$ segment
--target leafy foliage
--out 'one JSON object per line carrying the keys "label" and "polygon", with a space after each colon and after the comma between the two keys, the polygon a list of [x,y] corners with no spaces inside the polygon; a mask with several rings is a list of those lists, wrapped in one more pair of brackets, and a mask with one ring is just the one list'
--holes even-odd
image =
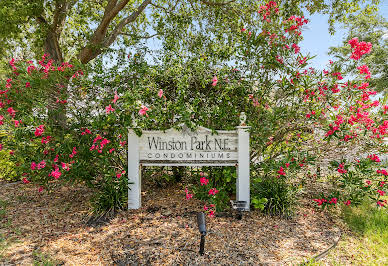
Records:
{"label": "leafy foliage", "polygon": [[377,10],[369,8],[362,11],[357,14],[351,14],[344,24],[344,28],[348,31],[344,37],[342,46],[336,47],[331,47],[329,54],[333,55],[338,59],[339,63],[346,65],[344,72],[354,76],[358,71],[354,66],[355,64],[348,59],[351,52],[347,43],[351,38],[358,37],[360,40],[373,43],[373,51],[361,59],[361,62],[369,66],[371,71],[374,75],[371,78],[369,82],[374,89],[386,95],[388,84],[388,67],[386,63],[388,59],[388,23],[385,18],[378,14]]}
{"label": "leafy foliage", "polygon": [[273,215],[278,215],[286,217],[292,217],[294,209],[297,203],[297,192],[298,190],[296,186],[288,183],[285,179],[281,178],[271,177],[266,177],[258,181],[253,183],[252,189],[252,193],[254,196],[253,204],[258,203],[263,205],[263,212]]}

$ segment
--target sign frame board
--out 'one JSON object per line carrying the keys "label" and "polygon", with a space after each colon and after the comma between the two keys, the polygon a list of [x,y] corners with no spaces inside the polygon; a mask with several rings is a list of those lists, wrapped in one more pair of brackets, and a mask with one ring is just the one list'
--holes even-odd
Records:
{"label": "sign frame board", "polygon": [[249,126],[242,125],[233,130],[228,131],[222,130],[214,131],[200,126],[196,131],[191,131],[186,128],[180,131],[175,129],[171,129],[164,131],[142,131],[142,135],[138,136],[135,132],[134,128],[130,128],[128,134],[128,209],[139,209],[141,206],[141,166],[236,166],[237,173],[236,190],[236,200],[247,202],[245,210],[249,211],[250,199],[250,160],[249,137]]}

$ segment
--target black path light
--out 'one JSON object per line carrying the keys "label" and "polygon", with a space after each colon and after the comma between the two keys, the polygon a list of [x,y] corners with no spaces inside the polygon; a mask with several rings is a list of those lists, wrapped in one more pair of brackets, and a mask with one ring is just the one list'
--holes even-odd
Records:
{"label": "black path light", "polygon": [[202,212],[201,212],[197,214],[197,218],[198,228],[201,235],[200,248],[199,252],[201,256],[202,255],[204,254],[205,241],[205,237],[207,232],[206,231],[206,225],[205,214]]}
{"label": "black path light", "polygon": [[246,210],[247,208],[247,202],[245,201],[235,201],[231,200],[232,208],[236,210],[237,210],[238,214],[237,215],[237,219],[240,220],[242,219],[242,212]]}

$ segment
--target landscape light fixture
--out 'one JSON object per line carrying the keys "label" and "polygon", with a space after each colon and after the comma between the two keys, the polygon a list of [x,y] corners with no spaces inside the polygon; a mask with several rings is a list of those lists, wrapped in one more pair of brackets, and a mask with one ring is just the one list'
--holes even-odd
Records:
{"label": "landscape light fixture", "polygon": [[237,210],[238,214],[237,215],[237,219],[240,220],[242,219],[242,212],[246,210],[247,209],[246,205],[247,207],[247,202],[245,201],[235,201],[231,200],[232,208],[236,210]]}
{"label": "landscape light fixture", "polygon": [[205,241],[205,237],[207,232],[206,231],[206,225],[205,214],[202,212],[201,212],[197,214],[197,218],[198,228],[201,235],[200,245],[200,249],[199,251],[200,255],[203,255],[204,253]]}

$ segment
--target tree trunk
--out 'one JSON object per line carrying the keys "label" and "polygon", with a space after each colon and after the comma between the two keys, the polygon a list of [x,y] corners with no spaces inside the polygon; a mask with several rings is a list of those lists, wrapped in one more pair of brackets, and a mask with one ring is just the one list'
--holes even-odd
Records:
{"label": "tree trunk", "polygon": [[58,37],[54,30],[51,30],[51,29],[47,31],[47,34],[44,45],[44,50],[45,54],[48,54],[50,58],[54,60],[55,64],[59,64],[58,65],[63,63],[63,58],[61,50],[59,44]]}
{"label": "tree trunk", "polygon": [[[48,89],[48,117],[52,124],[58,129],[62,130],[66,128],[66,106],[63,104],[57,102],[58,92],[58,88],[53,87]],[[44,44],[44,53],[48,55],[48,57],[54,61],[54,66],[63,64],[63,58],[61,50],[59,44],[58,37],[54,30],[50,29],[47,31],[47,35]],[[67,84],[63,84],[65,91],[67,87]]]}

